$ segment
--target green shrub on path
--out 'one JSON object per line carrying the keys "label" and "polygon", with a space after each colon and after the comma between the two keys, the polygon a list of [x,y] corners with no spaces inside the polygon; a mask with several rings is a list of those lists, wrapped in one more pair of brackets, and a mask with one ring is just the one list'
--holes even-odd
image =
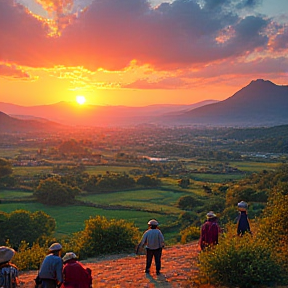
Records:
{"label": "green shrub on path", "polygon": [[276,258],[273,253],[273,247],[266,242],[251,236],[249,233],[241,237],[228,235],[225,239],[221,238],[220,244],[210,250],[200,253],[199,260],[200,275],[208,282],[215,284],[220,284],[229,287],[239,287],[243,288],[275,285],[283,280],[281,275],[285,275],[280,262]]}
{"label": "green shrub on path", "polygon": [[195,240],[199,240],[200,236],[200,228],[195,226],[189,226],[180,232],[181,238],[181,244],[189,243],[190,242]]}
{"label": "green shrub on path", "polygon": [[127,222],[124,220],[107,220],[105,217],[97,216],[86,221],[84,230],[75,234],[73,241],[75,246],[74,250],[82,257],[94,257],[98,255],[104,254],[108,254],[117,253],[124,251],[130,251],[134,249],[140,238],[140,234],[139,230],[133,223]]}
{"label": "green shrub on path", "polygon": [[19,247],[17,252],[14,256],[12,260],[13,263],[17,266],[19,270],[35,270],[39,269],[40,265],[47,254],[47,247],[42,247],[38,244],[34,243],[32,247],[28,247],[30,246],[24,241],[22,241]]}

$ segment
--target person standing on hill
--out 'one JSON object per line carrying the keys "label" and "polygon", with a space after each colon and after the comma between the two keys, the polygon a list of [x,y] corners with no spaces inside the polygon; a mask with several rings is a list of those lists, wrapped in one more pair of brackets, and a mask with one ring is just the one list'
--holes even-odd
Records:
{"label": "person standing on hill", "polygon": [[153,257],[154,257],[156,268],[156,274],[159,275],[160,273],[161,267],[161,263],[162,249],[164,246],[164,237],[162,233],[158,227],[159,224],[157,220],[153,219],[148,222],[149,229],[145,231],[139,244],[138,247],[146,247],[146,266],[145,273],[150,273],[150,268],[152,263]]}
{"label": "person standing on hill", "polygon": [[239,202],[237,206],[238,206],[239,213],[237,221],[237,234],[238,236],[242,236],[247,232],[251,234],[250,226],[247,214],[248,205],[246,202],[242,201],[240,202]]}
{"label": "person standing on hill", "polygon": [[15,253],[15,250],[11,248],[5,246],[1,246],[0,249],[0,287],[3,288],[15,288],[19,286],[18,270],[17,266],[11,263],[11,260]]}
{"label": "person standing on hill", "polygon": [[90,268],[86,268],[78,261],[77,260],[77,256],[72,252],[67,252],[62,259],[64,264],[63,269],[63,284],[64,288],[92,288],[92,281],[91,270]]}
{"label": "person standing on hill", "polygon": [[62,272],[63,265],[61,257],[60,258],[62,248],[61,244],[57,243],[53,243],[48,249],[48,253],[49,253],[45,258],[42,263],[39,272],[39,276],[42,281],[42,287],[45,288],[54,288],[61,287],[63,281]]}
{"label": "person standing on hill", "polygon": [[218,239],[220,231],[220,228],[218,223],[217,222],[217,218],[216,214],[212,211],[211,211],[206,214],[207,220],[201,227],[200,234],[199,245],[202,251],[209,247],[213,246],[218,244]]}

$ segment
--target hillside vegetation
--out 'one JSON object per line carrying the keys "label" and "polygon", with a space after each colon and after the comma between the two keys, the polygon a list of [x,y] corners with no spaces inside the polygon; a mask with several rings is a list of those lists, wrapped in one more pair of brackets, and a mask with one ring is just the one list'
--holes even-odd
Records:
{"label": "hillside vegetation", "polygon": [[[245,287],[245,283],[237,275],[245,275],[246,279],[254,279],[249,285],[269,285],[268,280],[272,283],[286,283],[287,265],[284,260],[285,253],[286,229],[279,213],[286,213],[285,207],[281,206],[286,201],[287,165],[287,154],[279,151],[285,149],[286,141],[280,141],[282,135],[275,132],[279,128],[257,131],[259,137],[254,137],[250,130],[225,128],[213,129],[173,129],[145,128],[141,129],[131,129],[88,131],[75,131],[73,139],[70,134],[45,138],[39,137],[31,141],[31,136],[8,135],[1,139],[1,145],[7,147],[0,153],[7,153],[0,161],[1,209],[0,216],[0,245],[10,245],[18,251],[15,261],[21,270],[37,269],[43,258],[49,245],[55,241],[61,242],[64,248],[63,252],[71,250],[78,254],[81,260],[111,253],[131,253],[145,230],[149,219],[156,218],[165,237],[167,246],[198,240],[200,228],[208,211],[213,210],[217,215],[221,226],[225,232],[217,248],[210,253],[200,254],[200,270],[201,280],[233,286],[236,280],[239,287]],[[236,205],[242,199],[249,203],[249,216],[253,230],[253,237],[234,238],[235,220],[237,216]],[[270,133],[279,137],[278,153],[270,153],[275,147],[275,141],[268,142]],[[282,277],[275,278],[275,273],[261,272],[266,267],[274,271],[270,265],[277,268]],[[250,263],[250,271],[245,265],[237,270],[238,257]],[[263,148],[256,153],[252,151],[258,146]],[[259,265],[261,271],[256,267],[257,259],[262,261]],[[241,131],[247,134],[245,139],[241,139]],[[265,273],[270,276],[265,281]],[[230,251],[228,256],[224,251]],[[218,271],[215,276],[213,271]]]}

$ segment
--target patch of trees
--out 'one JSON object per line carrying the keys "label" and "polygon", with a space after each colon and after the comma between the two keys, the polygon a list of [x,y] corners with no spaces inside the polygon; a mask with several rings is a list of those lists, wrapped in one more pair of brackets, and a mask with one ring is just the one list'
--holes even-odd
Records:
{"label": "patch of trees", "polygon": [[196,206],[200,206],[203,205],[203,202],[196,197],[191,195],[188,195],[180,197],[177,203],[177,205],[180,209],[187,210],[191,210],[195,209]]}
{"label": "patch of trees", "polygon": [[188,178],[181,178],[178,182],[180,187],[183,188],[188,188],[190,184],[190,179]]}
{"label": "patch of trees", "polygon": [[13,171],[12,169],[12,165],[10,161],[3,158],[0,158],[0,189],[1,187],[14,186],[15,184],[15,178],[12,176],[11,175]]}
{"label": "patch of trees", "polygon": [[226,137],[229,139],[234,139],[238,142],[230,146],[231,149],[241,151],[259,152],[280,153],[288,153],[288,125],[281,125],[273,127],[265,128],[257,128],[235,129],[229,129],[226,133]]}
{"label": "patch of trees", "polygon": [[288,164],[284,164],[274,171],[269,171],[264,170],[259,173],[254,173],[243,179],[238,181],[230,186],[227,190],[226,197],[226,205],[236,205],[240,201],[244,199],[248,202],[261,202],[266,203],[268,198],[269,192],[280,182],[288,181]]}
{"label": "patch of trees", "polygon": [[36,188],[33,194],[38,202],[49,205],[63,205],[75,203],[75,197],[85,191],[89,193],[96,193],[111,192],[128,189],[147,187],[149,188],[161,185],[161,181],[157,178],[145,175],[140,177],[136,180],[125,173],[121,174],[108,172],[104,175],[90,175],[86,173],[70,175],[65,175],[63,176],[57,175],[40,180],[39,184]]}
{"label": "patch of trees", "polygon": [[73,187],[62,183],[58,180],[54,178],[47,178],[49,179],[41,180],[40,182],[34,193],[34,195],[37,201],[44,204],[51,205],[63,205],[67,204],[74,203],[75,199],[75,196],[81,193],[81,190],[77,187]]}
{"label": "patch of trees", "polygon": [[146,187],[156,187],[162,184],[158,178],[146,175],[140,177],[136,180],[132,177],[125,173],[121,174],[113,173],[107,173],[104,175],[92,175],[87,178],[85,183],[83,184],[82,188],[89,193],[96,193],[116,191],[127,189]]}
{"label": "patch of trees", "polygon": [[31,245],[42,238],[48,237],[52,235],[55,231],[56,223],[54,219],[50,216],[42,211],[37,211],[32,213],[28,211],[24,210],[18,210],[8,213],[0,212],[0,245],[5,245],[7,240],[13,248],[17,249],[22,241],[25,241]]}

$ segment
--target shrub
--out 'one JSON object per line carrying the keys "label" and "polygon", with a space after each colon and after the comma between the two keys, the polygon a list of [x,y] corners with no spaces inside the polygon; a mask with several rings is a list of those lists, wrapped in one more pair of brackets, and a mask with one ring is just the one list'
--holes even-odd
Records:
{"label": "shrub", "polygon": [[195,197],[190,195],[186,195],[181,197],[180,197],[177,203],[177,205],[180,209],[187,210],[191,210],[196,206],[202,205],[202,201],[199,200]]}
{"label": "shrub", "polygon": [[42,247],[41,248],[39,244],[33,244],[32,248],[24,241],[22,241],[17,252],[14,256],[12,260],[13,263],[17,266],[19,270],[35,270],[39,269],[40,265],[47,254],[47,247]]}
{"label": "shrub", "polygon": [[287,260],[288,256],[288,223],[286,217],[288,211],[288,207],[287,203],[288,199],[288,183],[279,183],[270,193],[269,200],[265,209],[264,208],[263,216],[259,224],[259,236],[266,241],[271,243],[273,245],[275,254],[278,260],[282,262],[282,266],[286,271],[286,276],[288,273],[288,264]]}
{"label": "shrub", "polygon": [[4,245],[4,244],[9,238],[9,242],[14,249],[18,249],[18,248],[22,241],[26,241],[26,242],[31,244],[38,241],[39,239],[44,237],[48,237],[54,233],[56,223],[54,219],[50,216],[42,211],[38,211],[31,213],[30,211],[22,210],[16,210],[10,213],[0,214],[2,221],[1,220],[0,234],[1,236],[0,241],[0,245]]}
{"label": "shrub", "polygon": [[278,260],[273,254],[273,247],[269,243],[250,236],[250,234],[246,234],[242,237],[234,237],[228,236],[224,239],[221,239],[220,244],[210,251],[200,253],[199,259],[200,261],[200,273],[211,283],[224,285],[230,287],[255,287],[265,285],[271,285],[282,282],[281,275],[284,275],[282,267]]}
{"label": "shrub", "polygon": [[91,257],[99,255],[104,254],[118,253],[122,251],[128,251],[134,249],[140,238],[139,231],[137,227],[135,227],[133,223],[126,222],[125,220],[117,220],[113,219],[109,221],[105,217],[98,216],[89,219],[85,223],[85,227],[83,231],[76,233],[74,238],[70,244],[74,243],[74,252],[78,253],[82,257]]}
{"label": "shrub", "polygon": [[184,244],[200,238],[200,227],[190,226],[180,232],[181,238],[181,243]]}

